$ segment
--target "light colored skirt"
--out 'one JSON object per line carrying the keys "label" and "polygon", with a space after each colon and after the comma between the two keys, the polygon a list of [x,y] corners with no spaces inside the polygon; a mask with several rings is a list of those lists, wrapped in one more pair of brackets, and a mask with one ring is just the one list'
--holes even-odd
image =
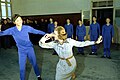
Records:
{"label": "light colored skirt", "polygon": [[74,56],[70,59],[68,60],[71,62],[72,66],[69,66],[66,61],[67,60],[62,60],[60,58],[58,64],[57,62],[56,73],[55,80],[70,80],[72,78],[72,74],[75,72],[76,66],[76,61],[74,57]]}

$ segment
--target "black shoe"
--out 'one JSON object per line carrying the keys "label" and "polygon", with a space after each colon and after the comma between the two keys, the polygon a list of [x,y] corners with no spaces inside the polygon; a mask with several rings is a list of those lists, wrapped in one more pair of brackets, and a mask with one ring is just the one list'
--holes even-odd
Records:
{"label": "black shoe", "polygon": [[109,57],[106,58],[111,59],[110,55]]}
{"label": "black shoe", "polygon": [[89,55],[93,55],[93,53],[89,53]]}
{"label": "black shoe", "polygon": [[107,58],[105,56],[101,56],[101,58]]}
{"label": "black shoe", "polygon": [[42,78],[40,77],[38,77],[38,80],[42,80]]}
{"label": "black shoe", "polygon": [[92,54],[95,55],[97,55],[97,53]]}

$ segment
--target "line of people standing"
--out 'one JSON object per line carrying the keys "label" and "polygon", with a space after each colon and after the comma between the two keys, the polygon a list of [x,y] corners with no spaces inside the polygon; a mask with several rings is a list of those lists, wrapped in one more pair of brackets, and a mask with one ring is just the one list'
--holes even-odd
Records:
{"label": "line of people standing", "polygon": [[[80,20],[78,20],[78,25],[76,27],[76,39],[79,41],[85,41],[86,39],[90,39],[92,41],[96,41],[101,34],[103,38],[103,43],[104,47],[103,54],[102,58],[107,58],[111,59],[110,48],[111,42],[113,42],[114,30],[113,26],[114,25],[110,24],[110,18],[106,18],[106,24],[102,26],[102,32],[100,29],[100,25],[97,21],[97,20],[96,16],[93,16],[92,18],[93,22],[90,24],[90,28],[88,33],[88,37],[86,37],[87,33],[86,35],[86,28],[82,21]],[[65,23],[64,27],[67,33],[68,37],[69,38],[73,38],[74,30],[73,31],[73,26],[70,22],[70,19],[67,19],[66,21],[66,25]],[[52,33],[54,30],[55,26],[52,18],[50,18],[50,23],[48,25],[48,33]],[[98,49],[96,45],[92,45],[94,46],[91,46],[91,53],[90,51],[89,55],[97,55],[97,49]],[[84,55],[84,51],[83,47],[79,47],[78,49],[78,53],[76,54],[80,54]]]}
{"label": "line of people standing", "polygon": [[[114,43],[113,39],[114,33],[114,28],[112,24],[110,24],[110,18],[106,18],[106,24],[102,26],[102,30],[100,33],[100,26],[98,22],[97,23],[97,19],[94,15],[93,18],[93,22],[90,26],[89,34],[90,40],[95,41],[96,41],[99,36],[102,35],[103,39],[103,47],[104,45],[103,49],[104,47],[103,54],[102,58],[106,58],[111,59],[110,46],[113,41]],[[90,55],[97,55],[97,47],[98,46],[94,45],[92,47],[92,53],[91,51]]]}
{"label": "line of people standing", "polygon": [[[76,35],[76,39],[79,41],[85,41],[86,39],[90,39],[92,41],[96,41],[101,34],[103,38],[104,51],[103,49],[103,56],[101,57],[105,58],[106,58],[106,57],[110,59],[111,57],[110,48],[111,42],[115,42],[113,40],[114,33],[114,29],[112,24],[110,24],[110,18],[106,18],[106,24],[102,26],[102,31],[100,30],[100,26],[98,22],[97,21],[96,15],[92,17],[93,22],[90,24],[90,28],[88,33],[88,37],[86,37],[87,33],[86,35],[86,28],[85,26],[81,20],[78,20],[78,25],[76,27],[76,31],[74,31],[74,27],[72,23],[71,24],[70,19],[67,19],[66,21],[66,25],[65,23],[64,27],[68,35],[68,38],[73,38],[74,32],[77,32],[75,33]],[[52,33],[54,30],[54,28],[58,26],[58,22],[57,21],[53,21],[52,17],[51,19],[50,17],[49,22],[43,19],[42,18],[39,24],[38,21],[31,22],[27,19],[26,21],[23,21],[23,24],[32,26],[33,28],[33,25],[35,29],[41,30],[48,33]],[[0,41],[3,40],[2,43],[1,45],[0,43],[0,47],[2,44],[2,47],[6,49],[7,48],[11,48],[11,46],[15,44],[14,39],[9,36],[4,36],[4,38],[0,37]],[[14,25],[10,20],[10,19],[6,18],[8,19],[4,19],[1,24],[2,24],[2,29],[0,30],[4,30],[13,26]],[[37,43],[42,36],[38,35],[30,34],[30,38],[34,45],[35,44],[39,44]],[[91,50],[90,55],[97,55],[97,47],[98,46],[94,45],[92,47],[91,45]],[[84,55],[84,50],[81,46],[80,48],[79,46],[77,54],[80,54]],[[56,52],[54,50],[53,55],[55,54],[56,56]]]}

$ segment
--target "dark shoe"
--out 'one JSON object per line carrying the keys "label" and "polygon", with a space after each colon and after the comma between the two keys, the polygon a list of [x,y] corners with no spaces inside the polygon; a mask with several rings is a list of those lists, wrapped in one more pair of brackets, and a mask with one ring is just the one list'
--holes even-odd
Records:
{"label": "dark shoe", "polygon": [[92,54],[95,55],[97,55],[97,53]]}
{"label": "dark shoe", "polygon": [[101,56],[101,58],[107,58],[105,56]]}
{"label": "dark shoe", "polygon": [[110,55],[109,57],[106,58],[111,59]]}
{"label": "dark shoe", "polygon": [[38,80],[42,80],[42,78],[40,77],[38,77]]}
{"label": "dark shoe", "polygon": [[89,53],[89,55],[93,55],[93,53]]}

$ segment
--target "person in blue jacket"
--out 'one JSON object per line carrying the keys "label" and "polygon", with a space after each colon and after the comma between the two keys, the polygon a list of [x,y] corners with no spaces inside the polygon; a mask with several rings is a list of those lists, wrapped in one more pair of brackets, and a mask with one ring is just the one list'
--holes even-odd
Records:
{"label": "person in blue jacket", "polygon": [[55,27],[54,28],[54,23],[52,18],[49,19],[50,23],[48,25],[48,33],[52,33],[53,32]]}
{"label": "person in blue jacket", "polygon": [[16,43],[16,45],[18,48],[19,63],[20,69],[20,80],[25,80],[25,74],[26,60],[28,56],[28,59],[32,65],[34,69],[36,75],[38,79],[38,80],[42,80],[40,74],[40,70],[39,72],[38,66],[36,61],[36,57],[34,52],[33,45],[30,40],[29,37],[29,33],[44,35],[45,33],[45,32],[38,30],[35,29],[31,27],[26,25],[22,25],[23,21],[20,15],[19,14],[15,14],[13,18],[13,21],[16,26],[13,27],[0,32],[0,36],[8,35],[12,35]]}
{"label": "person in blue jacket", "polygon": [[113,43],[114,30],[113,25],[110,24],[110,18],[106,18],[106,23],[107,24],[103,25],[102,30],[102,34],[104,47],[104,55],[101,57],[106,58],[106,57],[110,59],[111,59],[110,46],[112,41]]}
{"label": "person in blue jacket", "polygon": [[[96,16],[94,16],[92,17],[93,21],[93,22],[90,26],[89,33],[88,33],[91,41],[96,41],[100,35],[100,26],[98,22],[97,24],[97,21]],[[92,47],[92,53],[91,51],[90,55],[97,55],[97,47],[98,46],[94,45]]]}
{"label": "person in blue jacket", "polygon": [[[85,26],[80,19],[78,22],[78,24],[76,28],[76,37],[78,41],[84,41],[84,40],[86,37],[86,30]],[[84,51],[83,47],[79,47],[78,49],[78,53],[76,54],[80,54],[84,55]]]}
{"label": "person in blue jacket", "polygon": [[68,19],[66,20],[67,24],[64,25],[65,30],[67,33],[67,37],[69,38],[73,38],[73,26],[70,22],[70,19]]}

